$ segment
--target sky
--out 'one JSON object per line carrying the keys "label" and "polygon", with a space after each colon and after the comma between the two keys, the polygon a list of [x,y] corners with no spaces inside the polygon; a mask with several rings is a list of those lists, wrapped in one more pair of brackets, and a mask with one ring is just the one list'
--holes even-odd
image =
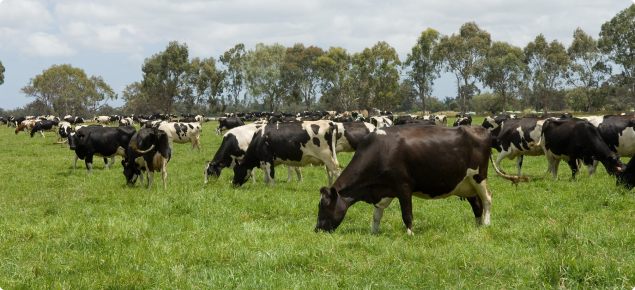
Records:
{"label": "sky", "polygon": [[[33,100],[20,93],[20,89],[28,84],[30,79],[55,64],[67,64],[84,69],[87,75],[101,76],[120,96],[125,86],[142,79],[141,66],[144,59],[165,49],[169,42],[175,40],[188,45],[191,57],[217,57],[237,43],[244,43],[247,49],[251,49],[258,43],[272,44],[276,42],[286,46],[302,43],[327,49],[332,46],[341,46],[351,53],[358,52],[381,41],[389,42],[403,61],[420,34],[429,27],[445,34],[457,33],[463,23],[473,21],[490,33],[493,41],[505,41],[522,48],[542,32],[549,41],[556,39],[567,46],[571,43],[573,31],[578,27],[597,38],[601,25],[632,4],[635,0],[535,0],[531,1],[501,0],[408,1],[404,0],[384,1],[330,1],[231,0],[211,1],[119,0],[110,1],[70,0],[0,0],[0,60],[6,68],[4,85],[0,85],[0,108],[11,109],[23,106]],[[441,99],[457,94],[454,75],[444,73],[435,83],[433,95]],[[108,103],[115,107],[123,105],[121,98]]]}

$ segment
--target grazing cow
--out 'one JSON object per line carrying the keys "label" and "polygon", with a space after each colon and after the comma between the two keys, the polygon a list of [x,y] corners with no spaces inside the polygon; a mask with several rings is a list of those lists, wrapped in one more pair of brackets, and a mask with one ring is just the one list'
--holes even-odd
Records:
{"label": "grazing cow", "polygon": [[84,123],[84,119],[80,117],[73,117],[69,115],[64,118],[65,121],[71,124],[79,124]]}
{"label": "grazing cow", "polygon": [[54,132],[57,136],[58,132],[58,126],[59,122],[57,121],[45,120],[36,122],[31,130],[30,135],[32,138],[37,131],[43,137],[45,137],[43,133],[44,132]]}
{"label": "grazing cow", "polygon": [[[581,117],[578,119],[584,119],[597,128],[602,139],[612,152],[619,154],[622,156],[631,156],[635,155],[635,118],[631,115],[607,115],[605,116]],[[589,176],[592,176],[596,171],[599,162],[598,160],[594,160],[592,165],[588,167]]]}
{"label": "grazing cow", "polygon": [[110,127],[94,126],[85,126],[71,133],[68,139],[69,145],[71,150],[76,152],[74,169],[76,169],[77,159],[85,160],[86,166],[88,170],[88,174],[92,174],[93,155],[104,157],[104,162],[107,163],[107,158],[111,157],[111,162],[104,167],[107,169],[115,162],[115,156],[119,156],[126,157],[126,150],[131,137],[135,134],[136,130],[133,126]]}
{"label": "grazing cow", "polygon": [[549,114],[544,114],[542,117],[542,119],[553,118],[572,118],[572,114],[568,113],[547,113]]}
{"label": "grazing cow", "polygon": [[[372,232],[377,231],[384,211],[394,198],[398,198],[401,207],[402,219],[406,226],[408,234],[412,235],[412,196],[427,199],[440,199],[455,195],[467,199],[473,210],[477,226],[490,224],[491,199],[492,194],[487,185],[488,159],[493,164],[490,133],[486,129],[476,126],[462,126],[455,128],[436,126],[402,126],[389,128],[381,128],[363,138],[349,164],[331,187],[322,187],[316,230],[333,231],[341,224],[349,207],[360,200],[374,205]],[[507,179],[516,182],[526,180],[503,174],[494,165],[496,173]]]}
{"label": "grazing cow", "polygon": [[168,135],[169,140],[169,145],[173,150],[173,143],[183,144],[187,143],[191,143],[191,154],[196,146],[200,154],[201,150],[201,145],[199,140],[202,129],[200,124],[195,122],[193,123],[184,123],[168,122],[160,121],[155,128],[165,131]]}
{"label": "grazing cow", "polygon": [[197,123],[198,121],[199,123],[204,121],[204,115],[197,115],[194,117]]}
{"label": "grazing cow", "polygon": [[433,117],[437,125],[442,126],[447,126],[447,117],[444,115],[437,115]]}
{"label": "grazing cow", "polygon": [[162,174],[162,178],[164,189],[167,189],[166,181],[167,175],[167,164],[171,157],[172,149],[169,144],[169,138],[166,132],[157,128],[145,128],[136,132],[131,138],[127,148],[127,156],[122,161],[122,165],[124,169],[123,173],[128,184],[134,185],[140,175],[140,185],[143,186],[143,175],[147,170],[148,189],[150,189],[153,181],[154,171],[160,171]]}
{"label": "grazing cow", "polygon": [[376,129],[372,124],[368,123],[360,123],[349,122],[345,123],[337,123],[338,129],[336,145],[335,149],[337,153],[342,152],[354,152],[363,137],[372,132]]}
{"label": "grazing cow", "polygon": [[393,126],[402,125],[406,123],[406,121],[414,119],[410,116],[398,116],[398,117],[394,119],[394,120]]}
{"label": "grazing cow", "polygon": [[259,166],[265,173],[265,185],[269,184],[273,187],[275,183],[274,179],[275,173],[274,167],[283,164],[290,166],[301,167],[311,164],[318,165],[325,164],[329,178],[329,185],[333,183],[331,178],[339,176],[339,166],[335,150],[337,126],[334,122],[325,121],[299,122],[268,124],[257,130],[245,154],[244,158],[240,159],[234,167],[234,176],[232,183],[239,186],[247,181],[254,167]]}
{"label": "grazing cow", "polygon": [[[245,125],[243,121],[239,118],[233,117],[227,117],[223,118],[223,117],[218,119],[218,126],[215,132],[217,136],[221,134],[222,134],[223,130],[227,130],[235,128],[241,126]],[[278,119],[279,120],[281,119],[281,115]]]}
{"label": "grazing cow", "polygon": [[492,137],[492,146],[500,153],[501,149],[498,145],[497,139],[502,127],[503,122],[512,119],[516,119],[516,115],[493,115],[485,118],[482,124],[483,127],[487,129],[491,133]]}
{"label": "grazing cow", "polygon": [[27,120],[25,117],[18,117],[10,116],[8,119],[7,127],[16,127],[24,121]]}
{"label": "grazing cow", "polygon": [[111,120],[110,116],[97,116],[98,117],[94,117],[93,121],[94,119],[95,122],[107,125],[111,123],[110,118]]}
{"label": "grazing cow", "polygon": [[[230,130],[224,134],[222,142],[212,161],[207,161],[205,169],[205,183],[207,183],[210,176],[218,178],[224,168],[228,168],[233,169],[236,163],[236,160],[242,158],[247,150],[254,134],[263,125],[255,124],[250,124],[238,127]],[[293,175],[293,170],[297,173],[299,181],[302,181],[301,169],[298,167],[288,166],[289,173],[287,182],[291,182]],[[255,175],[253,170],[251,174],[253,180],[255,183]]]}
{"label": "grazing cow", "polygon": [[25,120],[21,122],[20,125],[16,127],[15,132],[16,136],[20,131],[24,131],[26,133],[27,133],[34,128],[35,124],[39,121],[33,120]]}
{"label": "grazing cow", "polygon": [[119,120],[119,126],[133,126],[135,125],[133,119],[131,118],[123,118]]}
{"label": "grazing cow", "polygon": [[582,160],[586,165],[592,164],[593,160],[597,160],[603,164],[610,175],[617,175],[624,165],[621,161],[618,155],[612,152],[602,139],[597,128],[584,119],[572,118],[566,118],[559,120],[546,120],[543,125],[542,132],[542,140],[540,144],[544,151],[549,163],[555,180],[557,177],[558,167],[561,160],[567,161],[572,171],[572,178],[575,179],[575,175],[579,172],[579,166],[578,159]]}
{"label": "grazing cow", "polygon": [[517,171],[517,175],[521,176],[521,169],[524,155],[531,156],[537,156],[544,155],[543,148],[540,146],[542,127],[545,120],[538,118],[523,118],[519,119],[511,119],[502,123],[501,129],[497,139],[497,145],[492,144],[500,153],[496,160],[497,167],[500,168],[500,162],[505,158],[512,160],[516,157]]}
{"label": "grazing cow", "polygon": [[460,115],[455,121],[453,125],[453,127],[464,125],[468,126],[471,125],[472,121],[471,115],[463,114],[465,115]]}
{"label": "grazing cow", "polygon": [[388,118],[383,116],[378,116],[380,117],[370,117],[371,123],[371,124],[377,128],[389,127],[393,126],[393,122]]}
{"label": "grazing cow", "polygon": [[197,118],[191,117],[183,117],[178,120],[178,122],[188,122],[186,123],[195,122],[200,122]]}
{"label": "grazing cow", "polygon": [[68,122],[62,121],[64,122],[60,122],[58,126],[58,135],[61,140],[64,141],[68,138],[72,130],[72,128],[70,122]]}

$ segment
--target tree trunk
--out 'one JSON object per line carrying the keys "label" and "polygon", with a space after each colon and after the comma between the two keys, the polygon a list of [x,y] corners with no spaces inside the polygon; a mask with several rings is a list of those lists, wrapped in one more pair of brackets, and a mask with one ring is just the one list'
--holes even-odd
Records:
{"label": "tree trunk", "polygon": [[591,92],[587,89],[587,93],[588,107],[588,114],[591,114],[592,112],[592,106],[591,102],[592,98]]}
{"label": "tree trunk", "polygon": [[502,91],[501,94],[502,108],[502,112],[504,116],[506,113],[506,98],[505,91]]}
{"label": "tree trunk", "polygon": [[306,97],[305,101],[307,107],[307,111],[311,111],[310,96],[310,92],[311,91],[307,92],[307,99]]}
{"label": "tree trunk", "polygon": [[426,107],[425,100],[425,95],[422,91],[420,94],[420,97],[422,101],[422,117],[425,116]]}
{"label": "tree trunk", "polygon": [[543,114],[547,114],[548,112],[547,95],[544,91],[542,95],[543,105],[543,112],[544,110]]}

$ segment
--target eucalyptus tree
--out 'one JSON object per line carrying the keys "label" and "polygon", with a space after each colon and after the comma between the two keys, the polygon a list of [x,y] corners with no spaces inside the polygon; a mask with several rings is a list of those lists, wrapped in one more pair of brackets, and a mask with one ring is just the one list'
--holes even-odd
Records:
{"label": "eucalyptus tree", "polygon": [[191,60],[190,86],[194,87],[195,94],[195,98],[194,102],[198,113],[201,113],[201,103],[205,100],[207,104],[211,104],[213,108],[210,108],[214,111],[218,111],[218,107],[212,105],[221,103],[224,104],[226,103],[222,96],[226,83],[227,72],[216,67],[217,61],[212,57],[202,60],[197,57]]}
{"label": "eucalyptus tree", "polygon": [[105,83],[101,77],[95,76],[88,77],[83,69],[64,64],[65,65],[53,65],[42,73],[30,79],[29,84],[20,90],[27,96],[35,98],[43,107],[44,113],[49,114],[57,113],[60,114],[83,114],[90,110],[94,113],[98,108],[100,101],[117,99],[117,96],[109,85]]}
{"label": "eucalyptus tree", "polygon": [[175,102],[182,99],[188,95],[184,93],[188,88],[188,76],[191,71],[187,44],[180,44],[176,41],[173,41],[168,44],[165,51],[155,54],[149,58],[146,58],[142,67],[143,77],[142,86],[150,101],[155,103],[160,110],[167,114],[171,113]]}
{"label": "eucalyptus tree", "polygon": [[600,51],[597,41],[585,33],[579,26],[573,33],[573,41],[567,52],[568,52],[570,63],[570,74],[568,75],[569,83],[581,89],[586,101],[588,113],[592,113],[593,103],[593,98],[600,96],[597,91],[601,84],[606,78],[606,76],[611,74],[611,68],[607,64],[607,56]]}
{"label": "eucalyptus tree", "polygon": [[488,51],[486,58],[482,59],[478,66],[478,74],[482,83],[493,90],[495,94],[499,96],[503,113],[505,112],[507,103],[513,96],[516,89],[522,85],[522,79],[526,66],[523,61],[524,57],[522,49],[505,42],[494,41]]}
{"label": "eucalyptus tree", "polygon": [[459,34],[453,34],[450,36],[442,36],[439,41],[436,52],[436,57],[441,60],[444,65],[444,70],[455,75],[457,83],[457,90],[461,103],[461,112],[465,114],[466,108],[466,103],[468,96],[465,92],[470,90],[461,90],[461,87],[467,87],[473,86],[477,75],[477,63],[487,55],[491,42],[491,37],[489,33],[484,30],[479,28],[477,24],[473,22],[467,22],[460,27]]}
{"label": "eucalyptus tree", "polygon": [[375,82],[373,101],[375,105],[383,110],[388,110],[393,108],[401,102],[399,91],[399,67],[402,65],[399,59],[395,49],[386,42],[380,41],[372,47],[373,60],[372,65]]}
{"label": "eucalyptus tree", "polygon": [[224,86],[227,90],[230,99],[232,99],[234,103],[234,110],[236,111],[239,106],[239,93],[243,90],[244,82],[244,65],[245,49],[244,44],[240,43],[231,48],[219,57],[219,61],[225,66],[226,82]]}
{"label": "eucalyptus tree", "polygon": [[373,54],[371,49],[365,48],[362,52],[356,53],[351,56],[351,75],[353,79],[350,83],[351,87],[351,92],[356,96],[356,100],[359,106],[367,110],[370,115],[374,106],[372,97],[375,91],[375,86],[376,80],[373,74],[374,70],[373,65]]}
{"label": "eucalyptus tree", "polygon": [[281,73],[281,67],[285,59],[286,49],[283,45],[276,43],[272,45],[266,45],[262,43],[258,43],[253,50],[249,50],[246,54],[244,61],[246,87],[249,94],[255,101],[259,102],[272,111],[277,111],[287,99],[287,92],[284,80]]}
{"label": "eucalyptus tree", "polygon": [[321,95],[322,101],[333,105],[333,107],[346,111],[353,109],[358,97],[353,90],[353,83],[355,80],[351,67],[351,57],[346,50],[340,47],[330,47],[329,50],[315,60],[315,64],[320,73],[321,83]]}
{"label": "eucalyptus tree", "polygon": [[5,68],[0,60],[0,84],[1,86],[4,82],[4,76]]}
{"label": "eucalyptus tree", "polygon": [[316,91],[320,86],[321,77],[320,71],[315,61],[325,53],[321,48],[314,46],[305,47],[303,44],[299,43],[291,47],[287,48],[285,58],[283,65],[283,72],[290,86],[300,94],[305,105],[308,111],[311,111],[311,104],[315,102],[316,98]]}
{"label": "eucalyptus tree", "polygon": [[548,107],[550,103],[552,95],[555,95],[563,83],[569,63],[569,57],[565,48],[562,44],[555,39],[549,44],[543,34],[540,34],[524,48],[525,59],[528,64],[528,77],[531,81],[533,90],[542,102],[544,113],[548,113]]}
{"label": "eucalyptus tree", "polygon": [[630,7],[620,12],[610,20],[602,25],[598,42],[598,46],[603,53],[607,54],[609,59],[621,67],[623,78],[621,78],[623,84],[629,88],[632,99],[635,103],[635,4],[632,4]]}
{"label": "eucalyptus tree", "polygon": [[440,67],[440,62],[435,58],[434,51],[438,45],[438,41],[441,35],[434,29],[428,28],[427,30],[423,31],[417,40],[417,43],[412,48],[404,64],[409,68],[407,72],[408,77],[411,82],[412,86],[417,92],[422,104],[422,110],[425,115],[426,109],[426,98],[430,97],[432,92],[435,79],[439,77]]}

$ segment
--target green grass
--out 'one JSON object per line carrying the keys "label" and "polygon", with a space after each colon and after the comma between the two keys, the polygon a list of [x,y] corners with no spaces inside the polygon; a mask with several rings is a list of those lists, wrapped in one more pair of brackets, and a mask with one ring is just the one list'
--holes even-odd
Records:
{"label": "green grass", "polygon": [[[433,201],[414,198],[414,237],[407,236],[397,200],[386,210],[378,234],[370,234],[373,206],[361,202],[350,208],[345,220],[334,234],[314,233],[320,187],[327,184],[327,174],[321,166],[303,168],[304,183],[286,182],[286,169],[278,168],[276,188],[264,188],[262,172],[257,170],[257,183],[250,182],[239,189],[229,185],[233,172],[225,170],[220,179],[204,184],[204,161],[211,160],[222,139],[214,134],[215,122],[204,123],[202,138],[203,152],[189,155],[189,145],[176,144],[172,159],[168,165],[168,189],[164,190],[157,174],[153,189],[126,186],[119,157],[111,170],[104,170],[101,158],[95,158],[94,173],[88,176],[84,164],[80,160],[77,171],[72,169],[73,152],[53,144],[53,134],[31,138],[23,133],[15,136],[12,129],[0,128],[0,139],[4,140],[0,158],[0,289],[175,289],[270,288],[276,289],[389,288],[463,288],[508,289],[541,288],[632,289],[635,285],[635,201],[633,193],[615,186],[615,180],[600,166],[596,177],[588,178],[585,169],[577,182],[569,180],[570,172],[566,164],[560,165],[561,180],[552,180],[546,172],[547,163],[544,157],[525,157],[523,171],[533,180],[515,187],[490,170],[488,183],[493,193],[492,226],[475,228],[473,214],[468,203],[456,197]],[[515,172],[515,162],[507,160],[501,163],[506,172]],[[350,161],[352,154],[338,154],[342,168]],[[480,124],[483,118],[475,118],[474,124]]]}

